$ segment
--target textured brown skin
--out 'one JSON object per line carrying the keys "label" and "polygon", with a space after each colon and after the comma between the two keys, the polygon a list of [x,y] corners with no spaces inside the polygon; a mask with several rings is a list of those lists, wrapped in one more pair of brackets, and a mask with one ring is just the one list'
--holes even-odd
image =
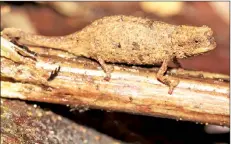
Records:
{"label": "textured brown skin", "polygon": [[134,64],[143,65],[147,64],[156,65],[162,64],[157,76],[161,82],[169,86],[169,94],[171,94],[174,87],[176,87],[179,82],[178,80],[173,80],[163,75],[167,71],[167,66],[170,61],[176,62],[176,59],[180,59],[202,54],[214,49],[216,45],[212,30],[206,26],[199,27],[179,25],[180,26],[173,25],[158,21],[136,17],[119,15],[117,16],[105,17],[94,22],[80,31],[74,33],[66,36],[54,37],[43,36],[27,33],[18,29],[11,28],[7,28],[2,31],[3,37],[16,40],[20,44],[31,46],[40,46],[64,50],[79,56],[83,56],[97,60],[99,62],[106,73],[108,78],[110,78],[110,74],[112,70],[110,66],[106,65],[105,62]]}

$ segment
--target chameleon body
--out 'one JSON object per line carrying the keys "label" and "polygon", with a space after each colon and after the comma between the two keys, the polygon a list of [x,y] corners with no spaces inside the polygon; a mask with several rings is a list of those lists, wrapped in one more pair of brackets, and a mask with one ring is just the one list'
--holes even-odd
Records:
{"label": "chameleon body", "polygon": [[95,21],[81,30],[65,36],[61,36],[51,37],[27,33],[21,30],[12,28],[7,28],[2,31],[2,35],[10,39],[14,39],[20,44],[31,46],[38,46],[52,48],[67,51],[78,56],[82,56],[93,59],[99,62],[101,66],[106,73],[108,78],[110,78],[110,74],[113,70],[110,66],[106,64],[107,62],[114,63],[121,63],[141,65],[161,65],[161,66],[157,74],[157,79],[161,82],[169,86],[169,94],[171,94],[174,87],[178,86],[179,80],[173,80],[164,75],[167,69],[167,65],[171,60],[177,64],[176,60],[198,55],[213,50],[216,46],[215,40],[211,28],[204,26],[199,27],[180,25],[174,25],[158,21],[155,21],[138,17],[119,15],[117,16],[105,17]]}

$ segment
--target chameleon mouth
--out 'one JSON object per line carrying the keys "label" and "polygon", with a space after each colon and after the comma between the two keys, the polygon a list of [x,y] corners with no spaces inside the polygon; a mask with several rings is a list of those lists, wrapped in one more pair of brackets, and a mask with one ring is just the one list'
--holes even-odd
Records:
{"label": "chameleon mouth", "polygon": [[200,47],[202,48],[198,48],[193,51],[193,54],[196,55],[197,54],[201,54],[212,50],[212,48],[210,47]]}
{"label": "chameleon mouth", "polygon": [[194,54],[200,54],[208,52],[216,48],[216,43],[214,37],[210,37],[209,39],[208,37],[209,45],[207,46],[201,47],[194,50],[193,53]]}

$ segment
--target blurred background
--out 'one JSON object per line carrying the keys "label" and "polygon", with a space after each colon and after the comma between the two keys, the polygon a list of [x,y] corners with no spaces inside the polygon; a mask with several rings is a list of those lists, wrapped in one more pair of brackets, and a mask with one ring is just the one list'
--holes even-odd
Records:
{"label": "blurred background", "polygon": [[[69,34],[82,29],[93,21],[102,17],[119,14],[146,17],[155,20],[167,22],[173,24],[180,24],[198,26],[207,25],[213,29],[217,44],[217,48],[213,51],[204,55],[179,61],[185,69],[189,69],[220,73],[229,75],[230,71],[229,65],[230,53],[230,35],[229,2],[0,2],[1,6],[1,29],[8,27],[12,27],[19,28],[26,31],[49,36],[59,36]],[[99,110],[90,110],[82,113],[70,111],[67,107],[45,104],[38,104],[42,107],[46,107],[63,116],[67,117],[80,124],[86,125],[110,136],[126,142],[136,143],[146,143],[146,142],[163,144],[168,143],[176,144],[183,143],[229,143],[229,131],[215,127],[206,127],[203,125],[190,122],[185,122],[145,116],[139,116],[122,113],[98,111]]]}

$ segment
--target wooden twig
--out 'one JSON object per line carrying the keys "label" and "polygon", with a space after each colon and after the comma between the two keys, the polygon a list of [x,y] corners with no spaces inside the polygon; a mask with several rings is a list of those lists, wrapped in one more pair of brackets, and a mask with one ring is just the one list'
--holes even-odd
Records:
{"label": "wooden twig", "polygon": [[[229,126],[229,76],[217,74],[171,69],[167,73],[169,77],[180,79],[180,84],[174,90],[172,95],[168,95],[168,87],[159,82],[156,78],[156,73],[158,69],[151,69],[136,67],[130,67],[114,65],[114,70],[110,81],[104,81],[105,74],[97,63],[92,61],[80,58],[76,59],[67,59],[58,57],[44,56],[38,55],[36,63],[17,63],[7,58],[1,57],[1,74],[2,78],[1,91],[1,96],[8,98],[18,98],[26,100],[38,101],[43,102],[64,104],[76,106],[83,106],[93,108],[115,111],[119,111],[152,116],[160,117],[211,124]],[[60,70],[55,78],[50,81],[46,81],[48,73],[56,69],[60,65]]]}

